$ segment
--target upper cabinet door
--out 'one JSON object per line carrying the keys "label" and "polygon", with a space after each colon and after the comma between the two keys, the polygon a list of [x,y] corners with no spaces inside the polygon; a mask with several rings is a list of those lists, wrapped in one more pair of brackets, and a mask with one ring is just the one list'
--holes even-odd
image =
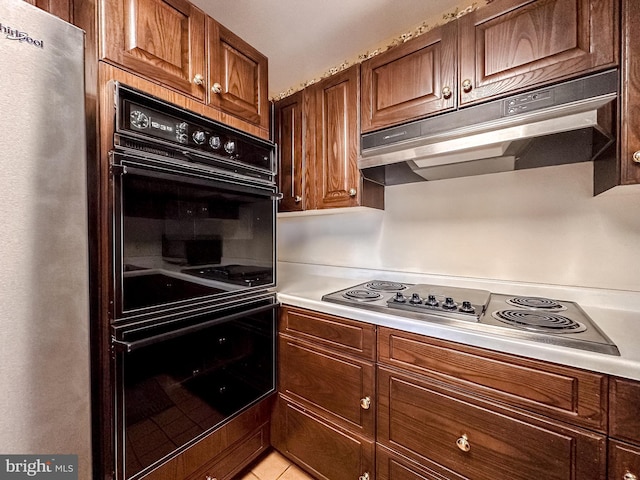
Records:
{"label": "upper cabinet door", "polygon": [[131,70],[203,101],[205,97],[205,91],[199,84],[205,81],[205,14],[185,0],[103,0],[102,5],[105,13],[101,30],[101,56]]}
{"label": "upper cabinet door", "polygon": [[359,151],[358,107],[360,84],[359,65],[355,65],[343,71],[311,86],[311,92],[315,93],[316,151],[312,172],[314,176],[316,208],[350,207],[359,205],[360,176],[357,167],[357,159]]}
{"label": "upper cabinet door", "polygon": [[459,97],[461,105],[502,94],[600,69],[617,64],[618,18],[618,2],[613,0],[498,0],[459,19],[459,42]]}
{"label": "upper cabinet door", "polygon": [[279,189],[283,196],[278,205],[279,211],[299,211],[304,210],[306,202],[305,195],[303,191],[304,179],[304,120],[303,109],[304,91],[300,91],[275,103],[275,140],[278,145],[279,164],[278,171],[278,181]]}
{"label": "upper cabinet door", "polygon": [[225,112],[267,129],[269,128],[268,73],[268,59],[254,48],[223,26],[209,18],[208,29],[209,33],[209,90],[208,94],[210,104]]}
{"label": "upper cabinet door", "polygon": [[72,0],[26,0],[27,2],[40,8],[68,22],[72,22]]}
{"label": "upper cabinet door", "polygon": [[362,87],[361,105],[362,131],[369,131],[454,108],[456,104],[456,66],[457,26],[456,22],[450,22],[362,63],[361,69]]}

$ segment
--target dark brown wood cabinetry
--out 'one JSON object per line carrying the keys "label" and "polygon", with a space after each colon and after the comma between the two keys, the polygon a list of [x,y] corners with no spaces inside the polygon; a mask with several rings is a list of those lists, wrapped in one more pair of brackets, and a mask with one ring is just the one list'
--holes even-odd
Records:
{"label": "dark brown wood cabinetry", "polygon": [[456,59],[457,45],[457,22],[451,22],[441,27],[436,28],[410,41],[383,54],[374,57],[362,63],[361,128],[363,132],[454,109],[457,103]]}
{"label": "dark brown wood cabinetry", "polygon": [[203,105],[202,111],[204,115],[265,138],[269,138],[269,104],[268,99],[267,58],[186,0],[100,0],[99,19],[99,59],[109,62],[196,100]]}
{"label": "dark brown wood cabinetry", "polygon": [[29,3],[50,13],[68,22],[73,23],[73,0],[24,0]]}
{"label": "dark brown wood cabinetry", "polygon": [[368,131],[493,98],[614,66],[618,64],[618,4],[613,0],[496,0],[488,5],[363,63],[362,130]]}
{"label": "dark brown wood cabinetry", "polygon": [[461,17],[459,21],[459,98],[462,105],[538,85],[617,65],[618,19],[618,4],[612,0],[497,0],[486,7]]}
{"label": "dark brown wood cabinetry", "polygon": [[224,112],[245,120],[268,131],[270,118],[268,95],[268,59],[246,42],[229,30],[212,19],[208,18],[208,60],[209,81],[202,87],[208,87],[208,95],[209,103]]}
{"label": "dark brown wood cabinetry", "polygon": [[308,87],[296,96],[280,100],[275,106],[277,124],[275,128],[280,147],[280,169],[279,181],[284,197],[280,205],[280,211],[293,211],[362,206],[384,208],[384,187],[364,179],[356,166],[360,148],[359,114],[360,78],[360,65],[355,65]]}
{"label": "dark brown wood cabinetry", "polygon": [[609,444],[609,480],[637,480],[640,476],[640,383],[626,379],[612,378],[610,383],[609,402],[609,433],[610,437]]}
{"label": "dark brown wood cabinetry", "polygon": [[285,307],[281,309],[279,329],[279,397],[272,421],[272,442],[277,449],[318,478],[333,480],[358,478],[366,473],[372,478],[374,470],[375,426],[375,326],[299,309]]}

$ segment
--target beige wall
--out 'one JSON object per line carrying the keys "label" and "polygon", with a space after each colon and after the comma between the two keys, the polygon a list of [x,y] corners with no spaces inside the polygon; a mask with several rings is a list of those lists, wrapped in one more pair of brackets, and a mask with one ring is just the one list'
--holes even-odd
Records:
{"label": "beige wall", "polygon": [[640,291],[640,187],[625,187],[597,197],[592,196],[593,166],[590,162],[522,171],[386,187],[386,211],[345,211],[340,214],[279,218],[278,253],[280,261],[416,272],[502,280]]}

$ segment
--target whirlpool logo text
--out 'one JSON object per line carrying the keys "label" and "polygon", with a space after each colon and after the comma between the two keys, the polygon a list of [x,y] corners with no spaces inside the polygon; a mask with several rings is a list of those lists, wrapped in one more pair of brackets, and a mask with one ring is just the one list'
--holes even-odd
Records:
{"label": "whirlpool logo text", "polygon": [[16,29],[2,23],[0,23],[0,35],[4,36],[5,39],[10,40],[16,41],[29,44],[39,48],[44,48],[44,40],[38,40],[32,37],[26,32]]}

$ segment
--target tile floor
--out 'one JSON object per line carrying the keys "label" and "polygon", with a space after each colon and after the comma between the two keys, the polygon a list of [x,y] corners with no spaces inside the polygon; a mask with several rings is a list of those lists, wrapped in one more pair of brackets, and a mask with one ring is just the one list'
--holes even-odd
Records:
{"label": "tile floor", "polygon": [[275,450],[270,450],[268,453],[256,461],[252,466],[239,477],[239,480],[314,480],[308,475],[303,471],[288,460]]}

